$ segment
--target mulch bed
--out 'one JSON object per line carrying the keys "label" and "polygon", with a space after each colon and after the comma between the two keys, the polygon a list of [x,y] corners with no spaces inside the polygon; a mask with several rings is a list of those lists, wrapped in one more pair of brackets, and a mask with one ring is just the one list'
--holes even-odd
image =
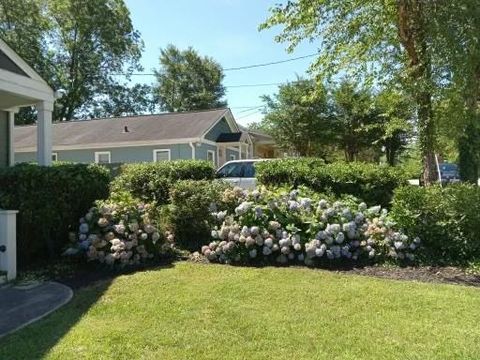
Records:
{"label": "mulch bed", "polygon": [[432,266],[412,267],[397,267],[369,266],[371,267],[356,268],[338,271],[339,273],[343,273],[377,277],[400,280],[411,280],[432,283],[443,283],[461,285],[480,287],[480,274],[471,274],[460,268],[454,267],[436,267]]}

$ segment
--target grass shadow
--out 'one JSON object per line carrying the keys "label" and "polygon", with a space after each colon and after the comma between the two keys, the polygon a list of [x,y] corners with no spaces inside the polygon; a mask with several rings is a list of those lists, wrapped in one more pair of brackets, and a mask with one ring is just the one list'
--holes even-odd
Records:
{"label": "grass shadow", "polygon": [[[61,277],[52,276],[52,279],[69,286],[74,290],[74,296],[70,302],[56,311],[44,318],[18,331],[0,339],[0,359],[17,360],[23,359],[27,360],[44,358],[55,345],[66,335],[99,300],[108,289],[117,276],[124,275],[131,275],[139,271],[160,270],[174,266],[173,262],[167,262],[160,264],[142,266],[117,270],[108,270],[104,268],[102,273],[96,266],[86,266],[77,269],[77,273],[71,276]],[[21,343],[21,348],[17,345]]]}

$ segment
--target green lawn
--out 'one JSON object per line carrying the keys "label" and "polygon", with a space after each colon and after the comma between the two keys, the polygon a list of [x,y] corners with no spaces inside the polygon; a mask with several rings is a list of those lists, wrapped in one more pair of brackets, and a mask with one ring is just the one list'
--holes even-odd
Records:
{"label": "green lawn", "polygon": [[172,267],[122,276],[78,291],[70,304],[43,320],[0,341],[0,359],[275,359],[480,359],[480,289],[457,286],[395,281],[296,268],[247,268],[187,263],[178,263]]}

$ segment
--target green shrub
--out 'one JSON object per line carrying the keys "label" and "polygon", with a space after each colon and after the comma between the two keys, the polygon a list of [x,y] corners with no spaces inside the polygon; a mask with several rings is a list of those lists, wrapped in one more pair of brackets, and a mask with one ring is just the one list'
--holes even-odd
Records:
{"label": "green shrub", "polygon": [[392,216],[397,223],[401,227],[409,234],[416,234],[421,237],[424,246],[422,251],[425,261],[443,264],[462,262],[480,258],[480,188],[476,186],[463,184],[456,184],[442,188],[438,186],[425,187],[418,187],[408,186],[399,188],[395,192],[392,210]]}
{"label": "green shrub", "polygon": [[392,198],[394,189],[406,182],[406,176],[400,169],[391,167],[357,162],[351,163],[339,163],[325,164],[321,161],[310,159],[288,159],[260,162],[256,164],[258,182],[267,186],[278,186],[289,184],[294,188],[303,185],[309,187],[318,192],[330,193],[336,196],[347,194],[352,195],[361,199],[370,205],[376,205],[389,206]]}
{"label": "green shrub", "polygon": [[223,202],[222,198],[225,190],[231,186],[221,181],[201,181],[185,180],[173,184],[170,193],[170,197],[171,205],[164,209],[163,214],[166,218],[167,227],[175,234],[176,245],[181,248],[193,251],[197,250],[203,245],[207,243],[210,238],[210,228],[214,220],[211,215],[216,209],[212,208],[212,204]]}
{"label": "green shrub", "polygon": [[61,163],[50,167],[42,167],[30,164],[24,164],[13,167],[0,169],[0,208],[19,210],[17,225],[17,247],[19,264],[22,265],[44,260],[48,257],[57,256],[68,241],[68,233],[72,230],[71,226],[77,223],[79,217],[83,215],[92,205],[95,200],[107,198],[110,178],[107,170],[103,167],[96,165],[74,164]]}
{"label": "green shrub", "polygon": [[112,183],[112,191],[128,191],[134,196],[144,201],[149,202],[155,201],[159,205],[167,203],[169,198],[169,189],[177,180],[204,180],[213,179],[215,175],[215,171],[213,165],[206,161],[183,160],[179,161],[149,163],[127,164],[121,166],[120,175],[116,177]]}

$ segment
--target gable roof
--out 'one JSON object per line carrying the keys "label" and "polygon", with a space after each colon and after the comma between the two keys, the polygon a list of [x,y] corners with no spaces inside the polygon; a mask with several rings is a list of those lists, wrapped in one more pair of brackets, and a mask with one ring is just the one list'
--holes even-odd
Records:
{"label": "gable roof", "polygon": [[[86,120],[80,120],[56,123],[52,125],[53,135],[53,148],[69,148],[73,149],[84,148],[99,148],[111,146],[125,146],[144,145],[171,141],[172,143],[177,139],[199,139],[219,120],[230,113],[230,109],[216,109],[202,111],[170,113],[151,115],[145,115]],[[31,151],[36,148],[36,137],[37,129],[36,125],[14,127],[15,151]]]}
{"label": "gable roof", "polygon": [[3,54],[5,65],[8,61],[8,67],[2,67],[2,69],[6,70],[13,73],[27,77],[35,81],[40,83],[48,89],[48,90],[53,91],[49,84],[21,57],[2,39],[0,37],[0,50]]}

